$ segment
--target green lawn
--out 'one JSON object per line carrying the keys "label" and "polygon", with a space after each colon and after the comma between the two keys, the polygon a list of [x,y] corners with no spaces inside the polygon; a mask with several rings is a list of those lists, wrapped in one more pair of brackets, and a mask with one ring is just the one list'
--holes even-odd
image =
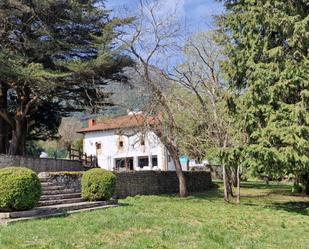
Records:
{"label": "green lawn", "polygon": [[227,205],[222,202],[222,189],[214,189],[206,193],[194,195],[186,199],[181,199],[174,196],[143,196],[131,197],[121,201],[125,205],[115,208],[71,215],[66,217],[46,219],[20,223],[0,228],[0,249],[10,248],[14,249],[29,248],[57,248],[61,249],[74,248],[86,249],[117,248],[134,248],[138,249],[145,248],[207,248],[211,249],[218,248],[264,248],[293,248],[297,249],[309,248],[309,216],[305,214],[305,208],[309,206],[309,197],[293,196],[289,194],[289,186],[273,184],[269,186],[259,183],[243,183],[242,188],[242,205],[231,204]]}

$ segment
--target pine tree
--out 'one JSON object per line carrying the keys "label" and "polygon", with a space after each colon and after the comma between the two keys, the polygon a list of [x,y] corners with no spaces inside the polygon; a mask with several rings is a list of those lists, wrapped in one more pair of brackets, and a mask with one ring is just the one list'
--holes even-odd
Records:
{"label": "pine tree", "polygon": [[248,137],[246,152],[246,164],[251,167],[257,172],[264,172],[269,175],[283,176],[292,173],[307,186],[306,192],[309,193],[309,79],[308,75],[309,63],[308,59],[309,43],[309,2],[305,0],[253,0],[247,1],[241,0],[225,1],[227,11],[225,15],[218,18],[219,25],[224,34],[222,42],[225,46],[227,59],[223,67],[228,81],[232,87],[239,90],[238,107],[238,117],[242,122]]}
{"label": "pine tree", "polygon": [[[43,129],[37,127],[47,127],[55,117],[55,111],[64,115],[71,111],[81,110],[88,106],[98,106],[93,103],[99,101],[97,96],[108,79],[118,79],[122,68],[128,64],[129,60],[119,54],[114,48],[113,39],[116,35],[115,28],[128,20],[111,20],[102,0],[74,0],[70,1],[60,0],[3,0],[0,4],[0,85],[5,88],[8,101],[6,107],[2,106],[0,110],[1,123],[5,122],[11,132],[11,142],[7,151],[11,154],[24,154],[26,139]],[[109,94],[101,94],[102,104],[106,103],[105,97]],[[47,111],[45,106],[57,107]],[[44,116],[37,116],[38,112]]]}
{"label": "pine tree", "polygon": [[[5,154],[8,143],[8,135],[6,122],[0,116],[0,154]],[[0,110],[2,109],[6,109],[7,107],[7,89],[2,85],[0,85]]]}

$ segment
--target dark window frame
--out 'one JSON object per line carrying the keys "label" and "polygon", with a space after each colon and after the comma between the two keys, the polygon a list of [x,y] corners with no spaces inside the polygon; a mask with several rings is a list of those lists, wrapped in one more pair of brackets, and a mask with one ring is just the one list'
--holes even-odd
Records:
{"label": "dark window frame", "polygon": [[147,156],[142,156],[138,157],[138,166],[139,168],[143,168],[149,166],[149,157]]}
{"label": "dark window frame", "polygon": [[100,142],[96,142],[95,144],[96,148],[96,150],[98,150],[102,149],[102,144]]}
{"label": "dark window frame", "polygon": [[153,155],[151,158],[152,163],[152,167],[158,167],[158,156],[157,155]]}
{"label": "dark window frame", "polygon": [[124,169],[133,170],[134,168],[134,158],[132,157],[127,157],[123,158],[115,158],[115,169],[118,170],[121,168]]}

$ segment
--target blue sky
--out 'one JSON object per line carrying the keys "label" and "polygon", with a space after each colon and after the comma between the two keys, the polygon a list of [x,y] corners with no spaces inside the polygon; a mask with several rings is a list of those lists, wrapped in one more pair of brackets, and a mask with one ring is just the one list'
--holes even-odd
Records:
{"label": "blue sky", "polygon": [[[222,4],[214,0],[164,0],[167,5],[174,5],[178,3],[181,12],[184,16],[187,22],[190,27],[191,31],[203,31],[211,29],[213,19],[213,15],[216,15],[222,13],[224,8],[223,8]],[[106,5],[107,7],[115,10],[120,9],[124,6],[130,8],[134,8],[138,0],[107,0]]]}

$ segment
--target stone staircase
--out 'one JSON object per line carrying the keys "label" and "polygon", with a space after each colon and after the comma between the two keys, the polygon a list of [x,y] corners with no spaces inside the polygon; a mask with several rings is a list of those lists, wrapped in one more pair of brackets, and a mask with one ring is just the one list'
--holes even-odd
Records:
{"label": "stone staircase", "polygon": [[50,177],[40,177],[43,192],[37,207],[31,210],[25,211],[14,212],[0,213],[0,223],[6,224],[15,222],[19,221],[42,218],[60,216],[67,214],[84,211],[90,211],[98,209],[113,207],[117,206],[118,204],[117,200],[89,202],[84,201],[81,197],[81,192],[73,189],[67,188],[66,186],[53,183]]}
{"label": "stone staircase", "polygon": [[46,206],[50,206],[64,204],[75,203],[79,203],[83,202],[80,192],[77,192],[73,189],[69,189],[62,185],[57,185],[51,181],[51,179],[47,177],[42,177],[40,179],[42,187],[43,193],[39,202],[39,206],[43,207]]}

